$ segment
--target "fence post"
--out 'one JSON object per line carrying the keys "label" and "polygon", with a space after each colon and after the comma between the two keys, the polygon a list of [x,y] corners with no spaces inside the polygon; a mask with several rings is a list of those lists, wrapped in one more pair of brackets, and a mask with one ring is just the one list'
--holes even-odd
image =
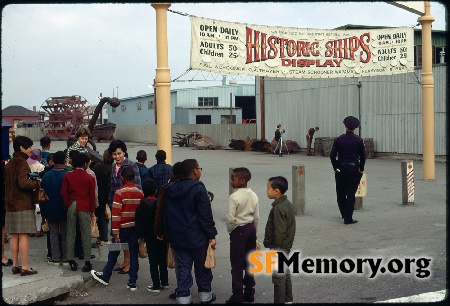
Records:
{"label": "fence post", "polygon": [[403,205],[414,204],[414,173],[413,162],[414,161],[411,160],[407,161],[402,161],[401,163],[402,181],[402,203]]}
{"label": "fence post", "polygon": [[299,165],[297,166],[292,166],[292,193],[293,203],[295,210],[295,214],[300,216],[305,214],[305,165]]}

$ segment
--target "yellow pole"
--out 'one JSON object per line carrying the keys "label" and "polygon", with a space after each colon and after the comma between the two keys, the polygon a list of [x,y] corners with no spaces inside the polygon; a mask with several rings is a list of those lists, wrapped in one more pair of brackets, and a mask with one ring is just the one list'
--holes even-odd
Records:
{"label": "yellow pole", "polygon": [[166,151],[166,162],[172,165],[171,123],[171,112],[170,89],[171,81],[170,74],[170,70],[168,66],[168,50],[167,27],[167,9],[172,5],[169,3],[151,3],[156,12],[156,34],[157,56],[157,64],[155,80],[156,96],[156,100],[158,104],[157,118],[157,148]]}
{"label": "yellow pole", "polygon": [[418,22],[422,25],[422,93],[422,131],[423,163],[423,180],[431,180],[435,179],[435,150],[434,111],[434,81],[432,69],[432,45],[431,36],[432,22],[436,19],[430,15],[430,2],[425,0],[425,12],[422,16],[418,18]]}

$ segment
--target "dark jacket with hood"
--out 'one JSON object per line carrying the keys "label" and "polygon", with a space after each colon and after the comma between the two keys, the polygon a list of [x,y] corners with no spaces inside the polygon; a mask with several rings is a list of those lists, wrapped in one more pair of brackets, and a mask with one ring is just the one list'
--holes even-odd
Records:
{"label": "dark jacket with hood", "polygon": [[210,239],[214,239],[217,234],[211,208],[211,204],[205,187],[202,182],[188,178],[182,178],[172,184],[169,184],[165,189],[165,218],[169,232],[171,246],[175,248],[197,248],[207,246]]}
{"label": "dark jacket with hood", "polygon": [[67,166],[63,164],[55,164],[52,170],[48,171],[43,177],[42,186],[49,198],[49,201],[40,204],[41,212],[44,218],[46,218],[52,221],[59,221],[67,219],[67,215],[66,211],[64,207],[64,203],[60,193],[64,176],[67,172]]}

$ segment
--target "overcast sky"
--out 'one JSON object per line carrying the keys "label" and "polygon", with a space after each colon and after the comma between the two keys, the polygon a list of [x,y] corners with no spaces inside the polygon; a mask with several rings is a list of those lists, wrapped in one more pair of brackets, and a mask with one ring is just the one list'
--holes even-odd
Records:
{"label": "overcast sky", "polygon": [[[98,104],[99,93],[112,98],[113,91],[121,98],[143,95],[151,92],[156,66],[156,46],[155,11],[150,4],[14,4],[3,7],[1,25],[1,70],[2,109],[11,105],[20,105],[30,109],[35,105],[38,110],[47,98],[57,96],[81,95],[92,105]],[[395,27],[416,25],[419,16],[384,2],[321,2],[253,3],[174,3],[169,9],[194,16],[227,21],[263,25],[302,28],[331,29],[348,24]],[[189,68],[190,52],[190,18],[168,11],[168,30],[169,66],[172,79],[178,78]],[[189,82],[173,82],[170,89],[221,85],[222,75],[199,71],[190,71],[179,80],[196,80]],[[442,3],[431,1],[431,14],[436,19],[433,23],[433,30],[445,30],[445,9]],[[254,78],[249,76],[230,76],[227,80],[234,79],[241,83],[253,82]]]}

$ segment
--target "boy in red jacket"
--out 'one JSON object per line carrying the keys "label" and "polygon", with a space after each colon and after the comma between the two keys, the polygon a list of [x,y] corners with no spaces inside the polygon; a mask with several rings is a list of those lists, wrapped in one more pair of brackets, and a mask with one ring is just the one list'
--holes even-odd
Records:
{"label": "boy in red jacket", "polygon": [[95,179],[85,171],[90,163],[90,157],[84,153],[80,153],[73,157],[72,162],[74,170],[65,174],[63,180],[61,190],[61,194],[67,213],[67,257],[72,272],[77,270],[78,264],[74,259],[74,251],[76,231],[76,222],[78,218],[80,226],[81,237],[84,255],[86,259],[85,265],[82,269],[83,272],[88,272],[93,269],[90,262],[91,254],[91,240],[90,218],[94,214],[97,200],[95,191],[96,187]]}
{"label": "boy in red jacket", "polygon": [[[143,192],[133,183],[135,176],[134,169],[130,166],[123,168],[121,175],[123,186],[115,192],[112,207],[112,226],[113,242],[119,243],[120,242],[124,243],[127,242],[130,253],[130,268],[128,272],[129,276],[129,280],[126,287],[132,291],[137,290],[136,283],[137,282],[139,265],[138,260],[138,241],[139,237],[135,229],[135,215],[136,209],[140,203],[140,200],[144,198]],[[91,271],[92,277],[104,285],[108,285],[111,276],[119,255],[121,251],[109,251],[107,263],[102,272]]]}

